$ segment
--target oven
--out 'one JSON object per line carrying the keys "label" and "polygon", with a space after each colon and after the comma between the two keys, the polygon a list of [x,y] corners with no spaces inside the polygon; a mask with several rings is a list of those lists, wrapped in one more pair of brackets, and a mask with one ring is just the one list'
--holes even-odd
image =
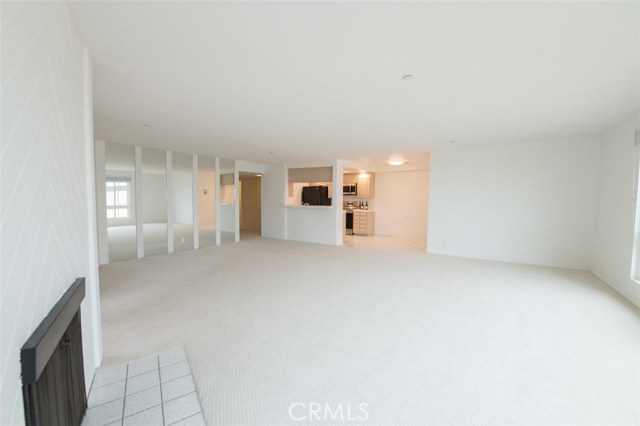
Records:
{"label": "oven", "polygon": [[353,211],[346,211],[345,222],[345,234],[348,235],[354,235],[353,228],[353,221],[354,215]]}

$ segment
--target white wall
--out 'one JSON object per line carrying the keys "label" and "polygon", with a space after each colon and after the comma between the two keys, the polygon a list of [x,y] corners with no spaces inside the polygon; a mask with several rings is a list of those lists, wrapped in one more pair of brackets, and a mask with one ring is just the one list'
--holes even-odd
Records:
{"label": "white wall", "polygon": [[423,238],[427,235],[427,211],[428,204],[429,174],[427,170],[418,170],[403,172],[380,172],[375,174],[375,204],[370,203],[370,209],[375,209],[375,233],[381,235]]}
{"label": "white wall", "polygon": [[596,252],[592,271],[598,276],[640,307],[640,284],[631,279],[631,264],[634,230],[634,213],[633,192],[634,170],[636,160],[634,141],[634,132],[640,129],[640,114],[637,115],[607,132],[603,137],[601,152],[600,174],[595,247]]}
{"label": "white wall", "polygon": [[333,245],[336,244],[336,217],[334,207],[321,207],[287,207],[286,220],[286,230],[287,240],[299,241]]}
{"label": "white wall", "polygon": [[428,237],[428,251],[432,253],[532,264],[573,268],[587,270],[592,265],[600,144],[599,138],[580,138],[578,139],[461,147],[433,151],[431,156]]}
{"label": "white wall", "polygon": [[142,211],[144,223],[163,223],[167,222],[166,209],[166,176],[162,174],[143,173],[142,178]]}
{"label": "white wall", "polygon": [[91,121],[90,70],[83,61],[84,50],[65,2],[1,2],[2,77],[2,131],[0,167],[0,241],[2,254],[0,272],[2,291],[0,329],[1,333],[0,356],[1,375],[0,425],[24,425],[19,356],[20,348],[44,317],[77,277],[87,277],[87,294],[82,305],[83,343],[85,374],[88,384],[100,359],[97,259],[95,243],[95,210],[90,211],[89,206],[94,203],[91,176],[93,165],[87,162],[93,154]]}
{"label": "white wall", "polygon": [[286,239],[286,216],[285,212],[286,182],[286,167],[284,163],[266,164],[262,179],[262,203],[261,207],[262,211],[262,236],[267,238]]}

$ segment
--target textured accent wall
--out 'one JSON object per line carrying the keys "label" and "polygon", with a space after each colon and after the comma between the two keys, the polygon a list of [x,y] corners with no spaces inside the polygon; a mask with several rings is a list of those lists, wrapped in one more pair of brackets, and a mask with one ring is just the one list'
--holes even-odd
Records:
{"label": "textured accent wall", "polygon": [[[1,305],[0,346],[1,390],[0,425],[20,425],[24,423],[20,377],[19,348],[69,286],[80,276],[95,277],[95,271],[91,270],[90,221],[86,155],[86,140],[91,136],[85,125],[83,49],[66,2],[3,2],[1,3],[2,111],[0,205],[1,276],[0,293]],[[97,358],[95,336],[97,312],[95,295],[83,303],[83,327],[88,323],[89,343],[85,347],[85,373],[91,380]]]}

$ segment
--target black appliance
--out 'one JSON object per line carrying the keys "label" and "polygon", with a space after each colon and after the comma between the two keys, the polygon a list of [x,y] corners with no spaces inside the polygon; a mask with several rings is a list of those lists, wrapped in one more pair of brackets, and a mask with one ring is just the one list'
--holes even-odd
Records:
{"label": "black appliance", "polygon": [[357,195],[357,184],[346,184],[344,185],[343,186],[343,195]]}
{"label": "black appliance", "polygon": [[303,205],[320,206],[331,206],[331,199],[328,195],[328,186],[309,186],[302,188],[302,201],[301,199]]}
{"label": "black appliance", "polygon": [[348,235],[354,235],[353,228],[353,221],[354,215],[353,211],[346,211],[345,216],[345,234]]}

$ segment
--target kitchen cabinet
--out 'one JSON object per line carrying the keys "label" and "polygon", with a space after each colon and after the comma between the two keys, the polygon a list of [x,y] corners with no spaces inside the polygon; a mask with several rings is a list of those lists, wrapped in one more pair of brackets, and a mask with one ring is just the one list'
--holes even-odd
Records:
{"label": "kitchen cabinet", "polygon": [[288,168],[288,179],[289,183],[295,182],[297,183],[324,182],[333,181],[333,167],[310,167],[308,168]]}
{"label": "kitchen cabinet", "polygon": [[367,175],[359,175],[357,179],[357,196],[363,198],[370,198],[374,197],[374,174],[369,174]]}
{"label": "kitchen cabinet", "polygon": [[343,177],[343,184],[345,185],[352,184],[356,184],[357,182],[357,174],[344,174]]}
{"label": "kitchen cabinet", "polygon": [[374,235],[375,231],[375,212],[368,210],[354,210],[353,215],[353,231],[355,235]]}

